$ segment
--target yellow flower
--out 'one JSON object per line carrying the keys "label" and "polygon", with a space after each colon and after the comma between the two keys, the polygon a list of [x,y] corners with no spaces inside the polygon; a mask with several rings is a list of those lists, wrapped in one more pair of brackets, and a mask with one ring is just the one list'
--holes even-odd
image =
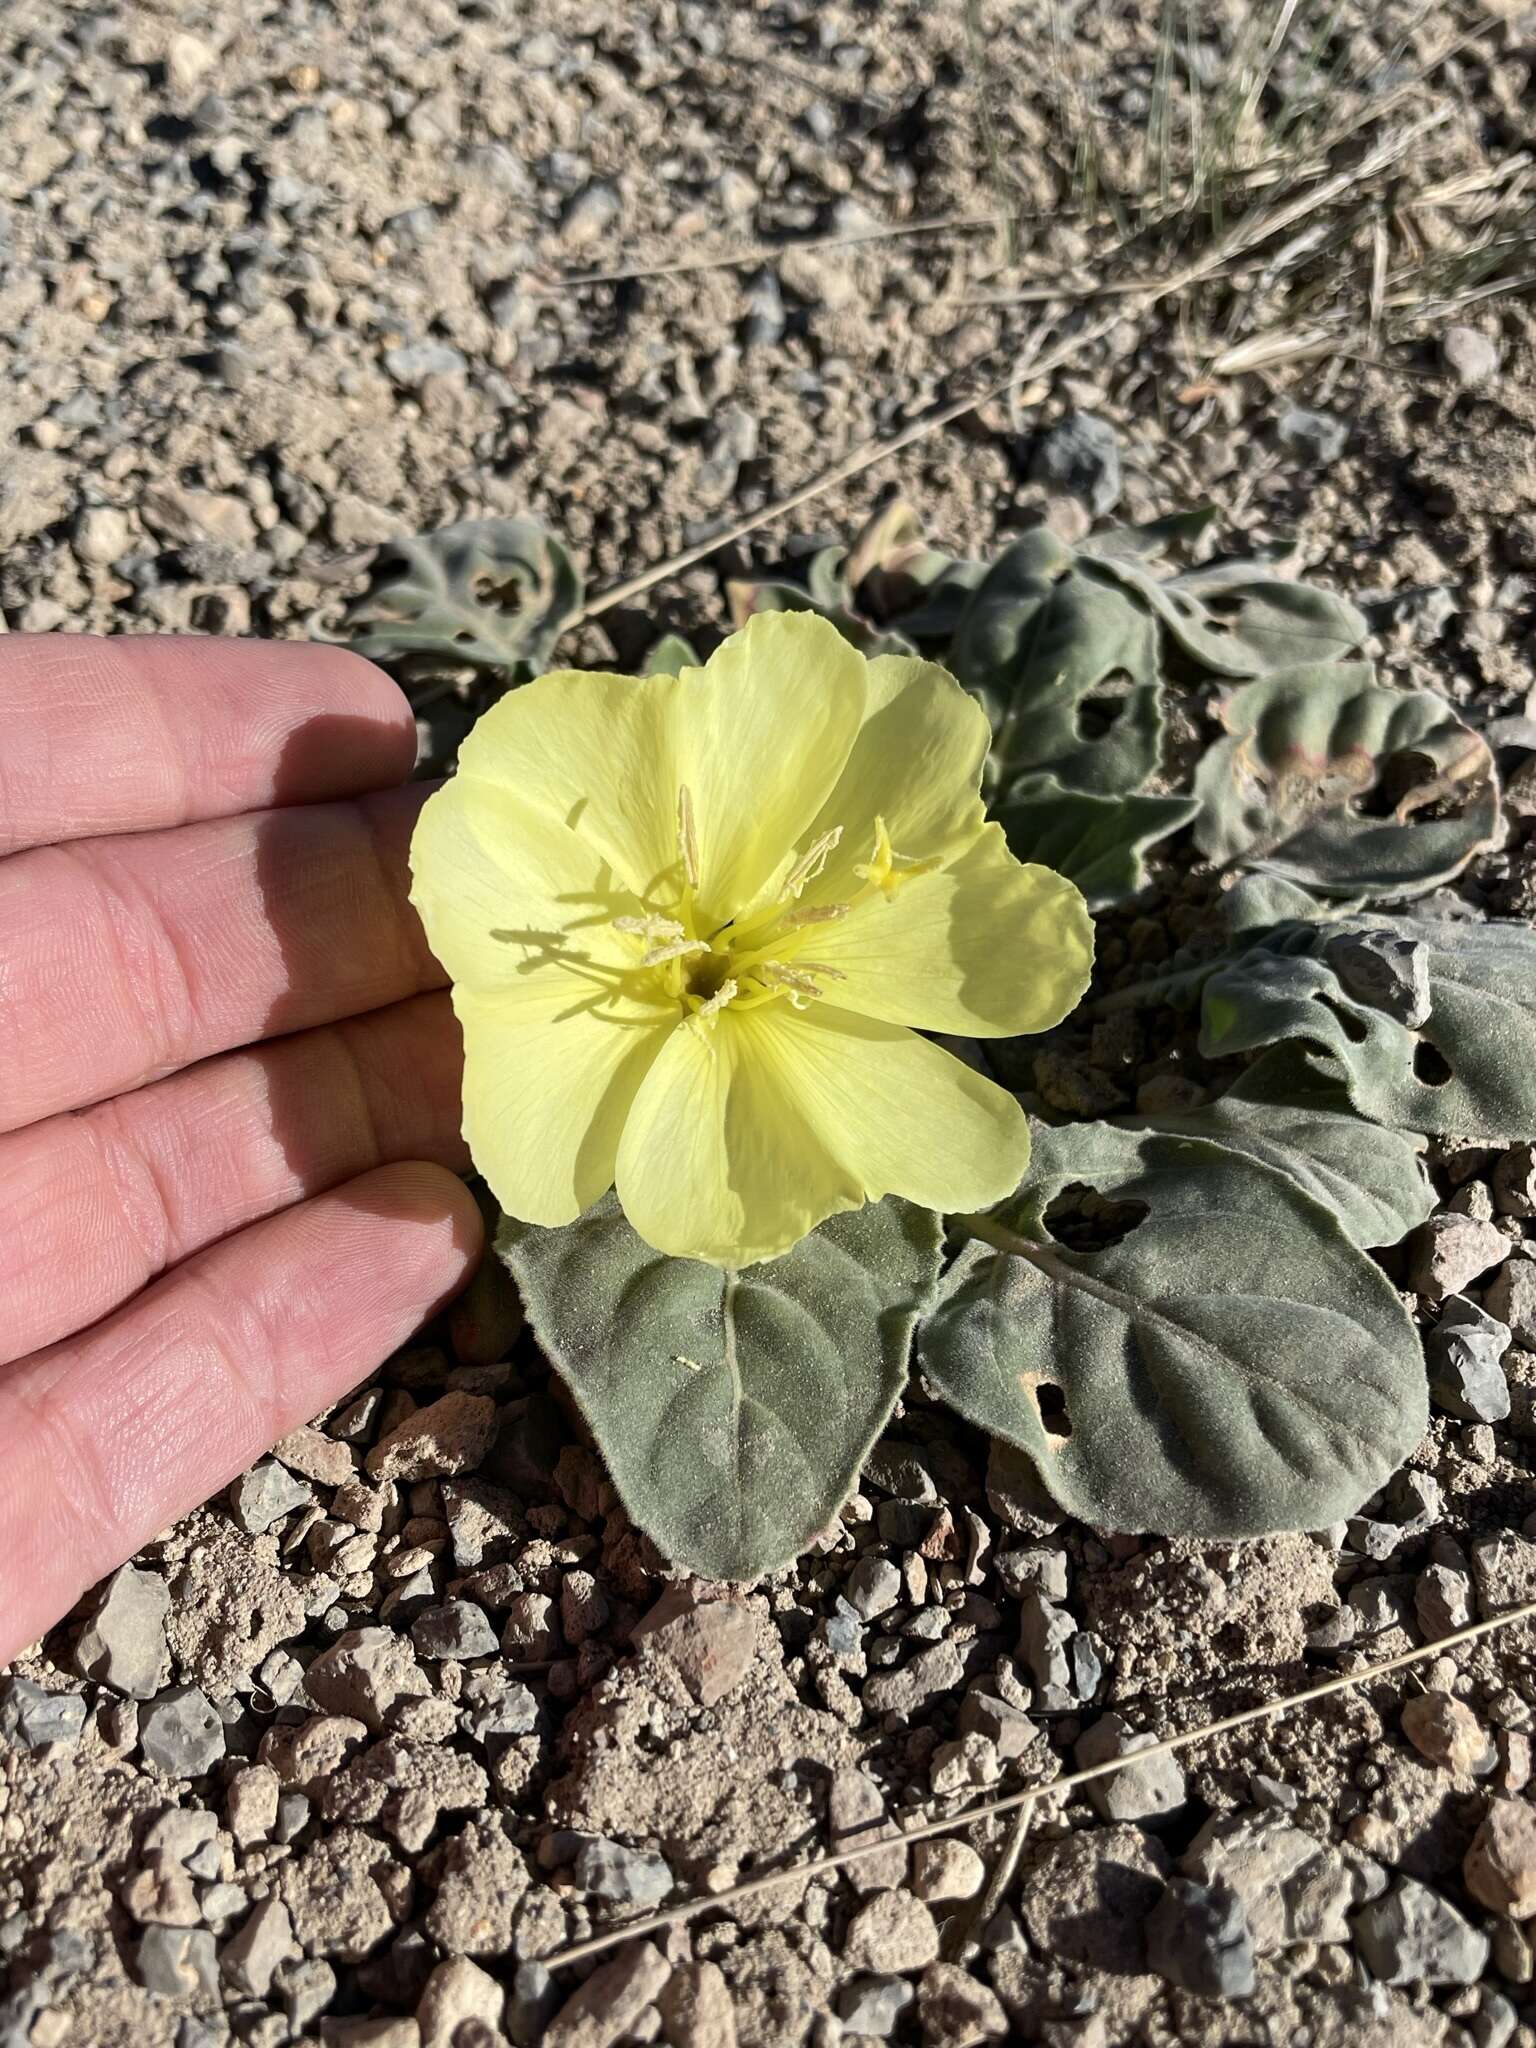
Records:
{"label": "yellow flower", "polygon": [[413,900],[448,975],[465,1040],[465,1133],[474,1161],[508,1214],[542,1226],[568,1223],[615,1184],[629,1222],[658,1250],[734,1267],[779,1255],[829,1216],[894,1192],[942,1212],[986,1207],[1015,1189],[1028,1157],[1027,1121],[1016,1100],[912,1029],[983,1037],[1042,1031],[1071,1010],[1089,978],[1092,928],[1080,893],[1057,873],[1015,861],[977,795],[989,737],[986,716],[943,669],[914,658],[863,659],[829,623],[806,613],[762,613],[700,668],[643,679],[576,671],[550,673],[499,701],[463,744],[457,776],[426,803],[412,843]]}

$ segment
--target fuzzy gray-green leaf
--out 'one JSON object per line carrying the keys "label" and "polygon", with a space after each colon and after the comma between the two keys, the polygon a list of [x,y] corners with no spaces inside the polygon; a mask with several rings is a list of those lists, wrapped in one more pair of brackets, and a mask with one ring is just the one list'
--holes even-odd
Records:
{"label": "fuzzy gray-green leaf", "polygon": [[1044,529],[1036,529],[1002,552],[970,598],[946,661],[961,683],[975,694],[993,719],[996,741],[988,773],[1004,797],[1021,775],[1048,770],[1066,787],[1113,795],[1138,789],[1158,763],[1163,720],[1156,623],[1146,606],[1105,573],[1102,565],[1080,559]]}
{"label": "fuzzy gray-green leaf", "polygon": [[1160,578],[1136,561],[1108,552],[1103,564],[1157,613],[1180,648],[1202,668],[1229,677],[1251,677],[1295,665],[1342,661],[1361,646],[1369,630],[1367,619],[1348,601],[1319,587],[1268,574],[1254,562],[1230,561],[1210,563],[1172,578]]}
{"label": "fuzzy gray-green leaf", "polygon": [[[1216,1538],[1320,1527],[1355,1512],[1414,1448],[1427,1422],[1426,1375],[1415,1329],[1389,1281],[1294,1179],[1250,1156],[1198,1139],[1080,1124],[1040,1132],[1009,1250],[976,1245],[958,1261],[922,1334],[923,1372],[969,1419],[1020,1446],[1066,1510],[1097,1526]],[[1115,1202],[1144,1204],[1147,1212],[1120,1242],[1094,1252],[1068,1252],[1051,1240],[1041,1218],[1055,1193],[1081,1181]]]}
{"label": "fuzzy gray-green leaf", "polygon": [[1017,860],[1049,866],[1075,883],[1094,911],[1116,904],[1146,886],[1145,850],[1187,824],[1197,808],[1193,799],[1131,795],[1114,799],[1064,789],[1052,775],[1022,777],[997,815]]}
{"label": "fuzzy gray-green leaf", "polygon": [[[1337,663],[1289,668],[1233,689],[1221,707],[1228,736],[1210,748],[1196,771],[1193,788],[1201,804],[1195,843],[1214,862],[1250,866],[1329,895],[1399,897],[1422,892],[1452,877],[1494,839],[1498,824],[1498,794],[1491,751],[1440,697],[1379,686],[1368,663]],[[1383,815],[1370,815],[1360,807],[1368,798]]]}
{"label": "fuzzy gray-green leaf", "polygon": [[352,647],[368,658],[419,672],[423,668],[469,666],[516,682],[546,667],[560,633],[581,607],[583,581],[566,549],[537,522],[527,519],[466,520],[430,534],[390,543],[378,551],[368,591],[350,607],[342,625]]}
{"label": "fuzzy gray-green leaf", "polygon": [[[1402,917],[1357,919],[1332,927],[1284,928],[1210,977],[1203,992],[1200,1048],[1209,1056],[1238,1054],[1297,1040],[1318,1049],[1305,1066],[1316,1086],[1342,1088],[1360,1114],[1404,1129],[1495,1143],[1536,1139],[1536,934],[1522,923]],[[1428,1021],[1416,1031],[1348,995],[1322,949],[1340,934],[1383,928],[1424,945],[1432,1004]],[[1250,1070],[1234,1091],[1254,1100],[1279,1100],[1286,1079],[1300,1071],[1292,1061],[1283,1076],[1272,1053]]]}
{"label": "fuzzy gray-green leaf", "polygon": [[1364,1248],[1393,1245],[1430,1215],[1437,1199],[1422,1162],[1423,1141],[1348,1112],[1292,1103],[1269,1104],[1230,1096],[1182,1115],[1124,1120],[1126,1127],[1207,1140],[1246,1153],[1285,1173],[1305,1192],[1331,1211],[1352,1241]]}
{"label": "fuzzy gray-green leaf", "polygon": [[835,1515],[904,1384],[913,1326],[931,1294],[941,1261],[938,1218],[893,1199],[833,1218],[782,1257],[735,1273],[659,1254],[637,1237],[611,1193],[574,1223],[556,1230],[505,1222],[497,1245],[519,1282],[535,1332],[586,1417],[628,1513],[674,1563],[712,1577],[747,1580],[789,1562]]}

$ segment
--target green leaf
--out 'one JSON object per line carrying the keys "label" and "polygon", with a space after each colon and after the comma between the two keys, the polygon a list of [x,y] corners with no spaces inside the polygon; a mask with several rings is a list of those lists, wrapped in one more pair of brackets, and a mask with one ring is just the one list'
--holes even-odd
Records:
{"label": "green leaf", "polygon": [[1292,1104],[1268,1104],[1231,1095],[1184,1115],[1120,1120],[1125,1128],[1155,1130],[1170,1136],[1204,1139],[1250,1155],[1286,1174],[1308,1195],[1328,1209],[1354,1243],[1364,1248],[1393,1245],[1430,1215],[1437,1199],[1422,1162],[1423,1144],[1402,1131],[1382,1127],[1342,1109]]}
{"label": "green leaf", "polygon": [[1048,770],[1066,787],[1110,796],[1137,790],[1158,763],[1163,724],[1156,622],[1145,606],[1104,573],[1104,566],[1079,559],[1043,527],[1025,535],[997,558],[970,599],[949,652],[948,667],[987,709],[996,737],[988,773],[1005,797],[1019,776]]}
{"label": "green leaf", "polygon": [[[856,615],[843,604],[826,602],[806,587],[786,582],[733,580],[727,584],[727,596],[734,626],[740,629],[754,613],[766,611],[808,611],[831,621],[852,645],[869,659],[885,654],[915,654],[915,644],[899,632],[879,628]],[[841,559],[841,551],[832,551]]]}
{"label": "green leaf", "polygon": [[[1298,1039],[1317,1049],[1302,1067],[1266,1056],[1231,1091],[1255,1101],[1283,1099],[1301,1081],[1315,1098],[1321,1089],[1341,1090],[1359,1113],[1397,1128],[1491,1143],[1536,1140],[1536,934],[1518,922],[1377,917],[1326,927],[1285,927],[1211,976],[1203,993],[1200,1048],[1208,1057],[1240,1054]],[[1321,951],[1337,935],[1380,928],[1419,942],[1426,948],[1431,998],[1430,1018],[1418,1032],[1349,996]]]}
{"label": "green leaf", "polygon": [[[1197,1139],[1079,1124],[1040,1131],[1022,1200],[1009,1225],[970,1220],[991,1243],[974,1245],[955,1265],[921,1337],[923,1373],[966,1417],[1024,1449],[1063,1508],[1098,1527],[1230,1538],[1321,1527],[1356,1511],[1415,1447],[1428,1421],[1425,1367],[1413,1324],[1390,1282],[1293,1178],[1247,1155]],[[1093,1252],[1069,1252],[1050,1239],[1042,1217],[1055,1194],[1083,1182],[1114,1202],[1144,1205],[1146,1213],[1120,1242]]]}
{"label": "green leaf", "polygon": [[686,667],[700,666],[700,658],[690,642],[682,636],[674,633],[665,635],[656,641],[645,657],[642,673],[647,676],[662,674],[676,676]]}
{"label": "green leaf", "polygon": [[1172,546],[1190,544],[1200,539],[1219,516],[1219,509],[1212,503],[1140,523],[1099,529],[1083,542],[1082,551],[1098,557],[1121,557],[1142,560],[1158,559]]}
{"label": "green leaf", "polygon": [[470,666],[515,683],[546,667],[561,631],[580,609],[584,582],[565,548],[532,519],[467,520],[425,536],[389,543],[377,553],[369,590],[350,607],[342,624],[353,648],[368,658],[417,672],[432,668]]}
{"label": "green leaf", "polygon": [[[1220,864],[1242,863],[1330,895],[1401,896],[1422,892],[1452,877],[1494,839],[1499,823],[1497,782],[1490,748],[1438,697],[1379,686],[1368,663],[1289,668],[1230,691],[1221,708],[1228,736],[1211,747],[1196,771],[1193,787],[1202,809],[1194,834],[1201,851]],[[1431,806],[1450,815],[1416,816]],[[1361,809],[1367,798],[1378,816]]]}
{"label": "green leaf", "polygon": [[1293,666],[1342,661],[1362,645],[1370,625],[1356,607],[1329,591],[1268,573],[1252,560],[1209,563],[1173,578],[1161,578],[1134,560],[1107,554],[1103,565],[1156,612],[1184,652],[1203,668],[1223,676],[1250,677]]}
{"label": "green leaf", "polygon": [[1054,869],[1078,885],[1092,910],[1104,909],[1136,893],[1147,884],[1144,850],[1186,825],[1198,808],[1193,799],[1132,795],[1113,799],[1064,789],[1052,775],[1021,777],[997,814],[1016,859]]}
{"label": "green leaf", "polygon": [[893,1199],[833,1218],[779,1259],[735,1272],[661,1255],[638,1238],[611,1193],[580,1219],[558,1230],[504,1222],[497,1246],[519,1282],[535,1334],[575,1395],[629,1514],[675,1564],[715,1578],[748,1580],[789,1562],[834,1517],[904,1384],[914,1325],[932,1293],[940,1265],[940,1219]]}

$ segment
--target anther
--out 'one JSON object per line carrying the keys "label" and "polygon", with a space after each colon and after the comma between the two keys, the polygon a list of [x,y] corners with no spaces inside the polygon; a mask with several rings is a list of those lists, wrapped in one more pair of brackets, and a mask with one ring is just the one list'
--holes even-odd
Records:
{"label": "anther", "polygon": [[678,841],[685,879],[689,887],[696,890],[700,885],[701,869],[691,793],[685,784],[679,787],[678,804]]}
{"label": "anther", "polygon": [[611,921],[617,930],[658,942],[686,936],[685,927],[678,921],[654,913],[642,916],[621,915]]}
{"label": "anther", "polygon": [[663,964],[668,961],[710,952],[708,941],[687,939],[680,937],[651,947],[642,957],[640,965],[643,969]]}
{"label": "anther", "polygon": [[843,827],[835,826],[818,838],[798,859],[784,882],[783,896],[798,898],[806,886],[824,872],[828,859],[843,837]]}

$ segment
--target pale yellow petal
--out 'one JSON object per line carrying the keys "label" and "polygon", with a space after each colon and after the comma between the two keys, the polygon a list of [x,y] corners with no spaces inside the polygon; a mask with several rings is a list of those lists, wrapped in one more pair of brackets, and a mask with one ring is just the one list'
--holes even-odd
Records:
{"label": "pale yellow petal", "polygon": [[1028,1157],[1027,1122],[1016,1100],[923,1038],[873,1020],[818,1009],[800,1013],[785,1009],[723,1014],[708,1037],[689,1027],[674,1033],[651,1068],[636,1099],[620,1145],[616,1178],[621,1201],[635,1229],[658,1249],[723,1265],[742,1265],[779,1255],[829,1216],[893,1192],[940,1210],[970,1209],[996,1202],[1016,1186]]}
{"label": "pale yellow petal", "polygon": [[842,979],[826,979],[824,1005],[927,1030],[984,1038],[1046,1031],[1067,1015],[1087,988],[1093,957],[1093,924],[1081,893],[1067,879],[1044,867],[1021,864],[1009,853],[1001,827],[993,823],[948,868],[908,880],[893,896],[875,895],[839,921],[813,927],[799,952],[836,968]]}
{"label": "pale yellow petal", "polygon": [[806,612],[760,613],[724,642],[702,669],[685,669],[677,681],[677,780],[690,788],[701,860],[700,915],[704,925],[721,923],[751,901],[807,832],[842,771],[865,713],[867,663],[827,621]]}
{"label": "pale yellow petal", "polygon": [[631,894],[648,900],[672,877],[665,893],[674,896],[678,855],[676,812],[678,771],[675,759],[676,678],[665,676],[638,679],[600,672],[556,671],[507,694],[480,719],[460,750],[458,779],[513,794],[546,817],[573,830],[611,864],[615,876]]}
{"label": "pale yellow petal", "polygon": [[852,869],[870,859],[878,819],[883,819],[896,853],[908,859],[951,859],[973,841],[984,820],[978,785],[991,738],[989,722],[977,703],[939,665],[913,657],[882,656],[867,664],[868,696],[865,718],[843,770],[807,837],[840,826],[843,836],[823,878],[804,894],[807,904],[845,898],[859,887]]}
{"label": "pale yellow petal", "polygon": [[465,1044],[464,1133],[473,1161],[506,1213],[529,1223],[555,1227],[573,1220],[612,1186],[620,1135],[646,1073],[680,1025],[677,1008],[606,1002],[596,1007],[572,1007],[547,969],[521,991],[484,994],[457,985],[452,996]]}
{"label": "pale yellow petal", "polygon": [[458,776],[426,801],[411,842],[412,898],[433,951],[454,981],[484,990],[518,988],[552,964],[577,988],[590,987],[593,977],[609,982],[634,964],[634,951],[612,927],[613,916],[634,912],[637,899],[615,884],[611,867],[588,842],[510,790]]}

